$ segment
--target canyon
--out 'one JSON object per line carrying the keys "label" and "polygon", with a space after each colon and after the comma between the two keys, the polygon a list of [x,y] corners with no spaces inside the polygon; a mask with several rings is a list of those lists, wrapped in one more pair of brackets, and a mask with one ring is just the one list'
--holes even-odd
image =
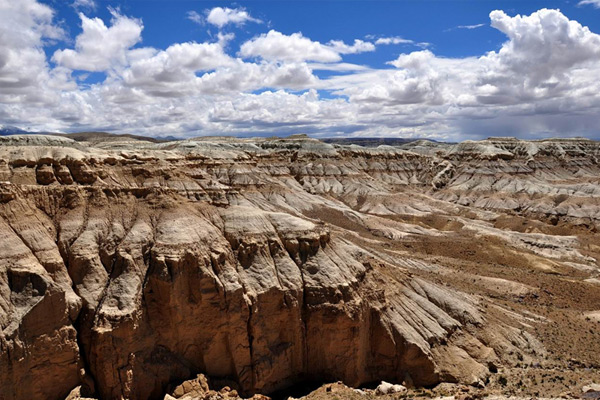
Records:
{"label": "canyon", "polygon": [[239,396],[272,395],[303,384],[341,381],[347,386],[360,387],[384,380],[419,389],[448,384],[465,385],[493,393],[556,396],[600,379],[600,244],[597,231],[600,220],[600,142],[583,139],[552,139],[533,141],[499,138],[450,144],[424,140],[373,147],[325,142],[302,136],[283,138],[247,138],[211,137],[162,142],[114,136],[72,138],[47,135],[0,136],[0,399],[64,399],[75,389],[83,396],[101,399],[162,399],[178,385],[201,374],[236,385]]}

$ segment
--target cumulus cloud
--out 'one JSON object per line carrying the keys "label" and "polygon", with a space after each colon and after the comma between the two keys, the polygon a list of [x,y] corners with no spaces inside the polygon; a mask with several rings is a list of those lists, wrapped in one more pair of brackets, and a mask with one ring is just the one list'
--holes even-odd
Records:
{"label": "cumulus cloud", "polygon": [[436,105],[443,104],[444,98],[444,86],[440,78],[440,74],[435,65],[435,55],[427,50],[402,55],[390,64],[401,70],[373,70],[363,73],[357,73],[352,76],[333,78],[328,81],[329,89],[334,89],[336,94],[348,97],[351,102],[362,104],[377,104],[381,107],[395,107],[399,105]]}
{"label": "cumulus cloud", "polygon": [[254,125],[274,125],[278,126],[285,125],[300,125],[314,123],[319,116],[322,105],[315,90],[311,90],[299,96],[292,95],[284,91],[266,91],[258,95],[252,94],[243,95],[234,101],[227,101],[215,104],[209,113],[210,120],[217,122],[225,122],[244,123],[250,128]]}
{"label": "cumulus cloud", "polygon": [[408,68],[414,70],[420,69],[429,64],[436,57],[432,52],[428,50],[423,51],[414,52],[407,54],[402,54],[395,60],[389,62],[387,63],[394,66],[397,68]]}
{"label": "cumulus cloud", "polygon": [[[477,126],[481,135],[482,121],[488,121],[489,125],[507,126],[498,122],[504,118],[513,121],[512,130],[503,134],[530,134],[534,131],[564,133],[557,130],[556,115],[570,116],[573,112],[590,113],[590,118],[581,118],[582,123],[571,125],[571,130],[590,129],[590,120],[598,120],[593,114],[600,104],[597,94],[600,86],[594,78],[600,69],[600,36],[575,21],[570,20],[557,10],[542,9],[528,16],[509,16],[501,11],[490,12],[491,25],[509,37],[499,50],[490,52],[482,56],[457,59],[439,57],[427,50],[403,54],[388,63],[398,69],[397,71],[373,70],[342,77],[334,77],[327,82],[328,88],[358,104],[370,113],[377,109],[381,115],[398,109],[401,103],[403,111],[411,110],[417,116],[427,116],[426,125],[448,130],[457,129],[462,133],[475,131],[471,127]],[[569,118],[571,122],[579,119]]]}
{"label": "cumulus cloud", "polygon": [[354,54],[366,52],[371,52],[376,50],[375,46],[373,43],[356,39],[352,45],[349,45],[339,40],[333,40],[328,42],[328,47],[330,48],[339,54]]}
{"label": "cumulus cloud", "polygon": [[[253,17],[243,8],[237,8],[233,9],[226,7],[216,7],[205,11],[206,18],[205,19],[208,23],[221,28],[229,24],[242,25],[248,22],[261,23],[263,22],[261,20]],[[203,21],[198,18],[202,16],[194,12],[190,12],[193,13],[190,17],[194,22],[198,22]]]}
{"label": "cumulus cloud", "polygon": [[240,50],[240,54],[245,57],[260,57],[266,60],[297,61],[337,62],[341,60],[339,53],[332,48],[303,36],[302,33],[294,33],[290,35],[286,35],[271,29],[268,33],[259,36],[242,44]]}
{"label": "cumulus cloud", "polygon": [[[446,77],[440,84],[445,87],[451,87],[460,84],[460,96],[452,95],[447,96],[448,101],[460,106],[478,107],[485,108],[491,105],[530,105],[535,101],[546,103],[555,98],[572,99],[575,103],[580,102],[574,94],[584,94],[589,87],[598,87],[591,78],[600,66],[600,36],[575,21],[570,20],[559,11],[543,9],[528,16],[508,16],[505,12],[497,10],[490,13],[491,26],[504,33],[509,38],[499,50],[490,52],[481,57],[456,60],[435,57],[432,52],[416,52],[400,56],[389,64],[407,71],[413,72],[429,68]],[[460,62],[462,68],[457,67]]]}
{"label": "cumulus cloud", "polygon": [[45,54],[43,48],[48,42],[63,39],[65,35],[63,30],[53,23],[54,11],[49,7],[32,0],[12,1],[0,0],[0,103],[13,104],[24,102],[39,102],[50,101],[48,97],[50,93],[43,90],[52,84],[52,77],[49,72]]}
{"label": "cumulus cloud", "polygon": [[516,93],[522,89],[525,96],[547,96],[566,88],[562,84],[568,83],[576,66],[582,66],[588,62],[600,62],[600,36],[575,21],[571,21],[558,10],[542,9],[528,16],[509,17],[505,12],[497,10],[490,13],[491,25],[505,34],[509,39],[498,52],[490,52],[480,60],[495,72],[481,77],[481,84],[487,84],[499,87],[498,83],[509,83]]}
{"label": "cumulus cloud", "polygon": [[229,96],[267,88],[276,88],[301,90],[310,88],[318,84],[318,79],[313,75],[312,70],[306,63],[246,63],[237,59],[234,65],[201,75],[196,82],[198,92],[213,95],[217,94]]}
{"label": "cumulus cloud", "polygon": [[105,71],[118,66],[124,66],[127,62],[127,51],[141,40],[141,34],[143,27],[141,20],[121,15],[118,10],[110,9],[112,17],[111,26],[107,27],[100,18],[89,18],[80,12],[79,16],[81,20],[82,33],[77,36],[74,49],[57,50],[51,59],[58,64],[74,70],[95,71]]}
{"label": "cumulus cloud", "polygon": [[130,87],[141,89],[156,96],[177,97],[192,94],[197,81],[196,72],[212,70],[232,64],[233,60],[225,53],[220,43],[198,43],[191,42],[172,45],[163,51],[156,51],[152,49],[140,50],[148,53],[141,53],[122,74],[124,84]]}
{"label": "cumulus cloud", "polygon": [[373,43],[357,39],[351,44],[347,44],[340,40],[332,40],[325,44],[310,39],[304,36],[300,32],[286,35],[274,30],[270,30],[267,34],[263,34],[242,44],[240,51],[240,55],[244,57],[259,57],[266,60],[295,62],[302,61],[312,61],[325,63],[342,61],[341,55],[376,51]]}

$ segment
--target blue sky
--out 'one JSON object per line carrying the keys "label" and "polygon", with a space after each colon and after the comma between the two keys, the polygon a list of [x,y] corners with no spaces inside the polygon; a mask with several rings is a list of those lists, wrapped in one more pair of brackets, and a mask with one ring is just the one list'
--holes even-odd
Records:
{"label": "blue sky", "polygon": [[221,134],[242,136],[305,133],[315,136],[360,136],[427,137],[450,140],[475,139],[495,135],[535,138],[553,136],[575,136],[600,137],[600,85],[596,82],[600,66],[600,0],[568,1],[522,1],[454,0],[426,1],[274,1],[114,0],[0,0],[0,59],[0,87],[0,124],[21,126],[28,129],[66,131],[97,130],[180,137]]}
{"label": "blue sky", "polygon": [[[593,6],[578,6],[576,1],[541,1],[519,0],[502,1],[482,0],[373,0],[369,1],[313,0],[292,1],[288,0],[252,1],[147,0],[95,1],[96,9],[83,7],[75,8],[70,2],[62,0],[45,0],[44,2],[57,10],[57,18],[63,21],[72,39],[81,32],[81,22],[76,12],[82,11],[91,16],[97,16],[106,21],[111,17],[108,7],[119,8],[123,14],[142,19],[144,23],[143,40],[138,46],[152,46],[164,49],[173,43],[191,41],[203,42],[212,40],[220,30],[211,24],[200,25],[186,18],[189,11],[201,13],[215,7],[244,8],[254,17],[260,19],[263,23],[247,23],[242,26],[228,25],[221,30],[237,34],[230,47],[234,49],[246,40],[272,29],[287,34],[299,32],[314,40],[325,42],[334,39],[350,42],[357,38],[363,39],[372,35],[379,37],[399,36],[420,43],[430,43],[430,47],[438,56],[451,57],[480,56],[488,51],[497,50],[506,39],[505,35],[490,26],[489,13],[497,9],[504,10],[511,15],[520,14],[528,15],[542,8],[560,9],[567,17],[578,21],[595,32],[600,32],[600,10],[595,11]],[[346,60],[375,67],[386,67],[385,63],[403,53],[417,50],[418,46],[407,44],[383,47],[374,52],[351,55]],[[465,27],[483,24],[479,28],[469,29]],[[55,48],[49,47],[46,51],[50,56]]]}

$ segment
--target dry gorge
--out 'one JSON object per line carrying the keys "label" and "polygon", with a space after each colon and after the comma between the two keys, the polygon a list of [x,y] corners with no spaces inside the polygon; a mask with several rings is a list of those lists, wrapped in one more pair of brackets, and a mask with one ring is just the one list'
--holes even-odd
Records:
{"label": "dry gorge", "polygon": [[[251,139],[206,138],[156,143],[113,136],[76,141],[60,136],[25,135],[0,137],[0,396],[1,400],[91,397],[101,399],[157,399],[187,396],[180,384],[202,373],[218,384],[219,380],[236,387],[234,396],[277,395],[290,388],[341,381],[340,397],[366,396],[347,387],[365,387],[383,380],[408,386],[412,396],[443,396],[457,390],[477,396],[579,396],[583,386],[600,380],[600,244],[597,231],[600,221],[600,143],[583,139],[524,141],[500,137],[454,144],[420,141],[394,146],[365,147],[347,144],[330,144],[304,137]],[[330,393],[320,389],[313,398]]]}

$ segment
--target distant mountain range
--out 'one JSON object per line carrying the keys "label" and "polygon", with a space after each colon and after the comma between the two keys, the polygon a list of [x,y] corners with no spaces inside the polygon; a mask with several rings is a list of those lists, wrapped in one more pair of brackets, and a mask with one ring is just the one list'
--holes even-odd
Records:
{"label": "distant mountain range", "polygon": [[[156,143],[163,142],[181,140],[183,139],[174,136],[158,137],[159,138],[139,135],[127,134],[119,134],[97,131],[69,133],[44,132],[38,131],[28,131],[15,126],[5,125],[0,125],[0,136],[31,134],[41,134],[59,136],[70,138],[76,141],[85,141],[104,140],[112,138],[142,140]],[[398,146],[423,139],[417,138],[380,138],[359,137],[355,138],[320,138],[324,143],[347,145],[355,144],[365,147],[376,147],[380,145]],[[428,141],[436,142],[435,140],[427,139]]]}
{"label": "distant mountain range", "polygon": [[4,125],[0,125],[0,136],[14,135],[19,134],[27,134],[31,132],[29,132],[17,127],[13,126]]}
{"label": "distant mountain range", "polygon": [[154,142],[164,142],[169,141],[180,140],[182,139],[173,136],[161,137],[157,138],[138,135],[126,134],[116,134],[105,132],[87,132],[65,133],[34,131],[28,131],[15,126],[4,125],[0,125],[0,136],[35,134],[40,134],[58,136],[70,138],[76,141],[87,141],[100,140],[110,138],[124,138]]}
{"label": "distant mountain range", "polygon": [[[401,138],[361,137],[352,138],[351,136],[347,138],[321,138],[320,140],[326,143],[334,144],[347,145],[353,145],[351,144],[359,145],[363,147],[376,147],[382,145],[397,146],[417,141],[423,139],[419,138]],[[435,142],[435,140],[425,139],[430,141]]]}

